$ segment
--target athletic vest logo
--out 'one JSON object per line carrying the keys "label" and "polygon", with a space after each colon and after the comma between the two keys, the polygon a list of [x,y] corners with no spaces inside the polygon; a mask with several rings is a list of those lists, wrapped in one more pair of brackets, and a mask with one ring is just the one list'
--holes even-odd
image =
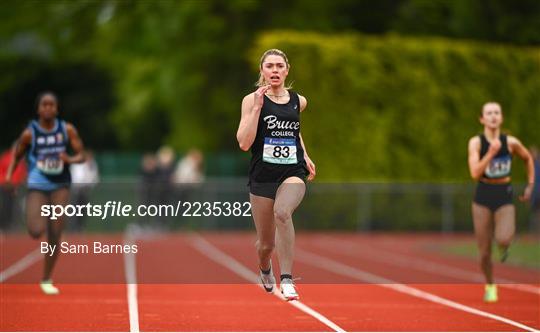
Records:
{"label": "athletic vest logo", "polygon": [[267,129],[272,130],[272,129],[289,130],[296,130],[300,128],[300,122],[296,121],[283,121],[277,120],[277,116],[274,115],[270,115],[263,118],[263,119],[267,124]]}

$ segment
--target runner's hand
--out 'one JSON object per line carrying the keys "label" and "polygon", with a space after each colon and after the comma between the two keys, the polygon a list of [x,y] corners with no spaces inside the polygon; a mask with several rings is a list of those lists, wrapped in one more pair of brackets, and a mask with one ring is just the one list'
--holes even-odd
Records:
{"label": "runner's hand", "polygon": [[267,90],[268,91],[269,90],[271,86],[269,85],[264,85],[266,86],[259,87],[254,93],[254,101],[253,108],[259,110],[262,108],[264,101],[264,96]]}
{"label": "runner's hand", "polygon": [[70,159],[69,155],[64,152],[60,153],[59,156],[60,158],[64,163],[69,164],[71,163],[71,159]]}
{"label": "runner's hand", "polygon": [[519,196],[519,199],[521,202],[525,202],[529,201],[532,195],[533,189],[533,184],[528,184],[524,191],[523,195]]}
{"label": "runner's hand", "polygon": [[498,138],[496,139],[490,143],[489,150],[489,151],[493,156],[497,154],[501,147],[501,142]]}
{"label": "runner's hand", "polygon": [[312,181],[315,178],[316,174],[316,167],[314,163],[309,157],[309,156],[306,155],[304,156],[309,173],[310,173],[307,178],[308,181]]}
{"label": "runner's hand", "polygon": [[17,194],[16,193],[16,188],[12,181],[12,175],[8,173],[5,178],[5,183],[3,184],[2,185],[6,191],[7,192],[13,195]]}

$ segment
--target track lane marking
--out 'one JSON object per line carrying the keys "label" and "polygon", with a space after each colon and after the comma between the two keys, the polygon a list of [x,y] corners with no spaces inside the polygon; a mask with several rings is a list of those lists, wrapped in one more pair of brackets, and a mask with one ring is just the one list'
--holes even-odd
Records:
{"label": "track lane marking", "polygon": [[[400,267],[411,268],[420,271],[442,275],[453,278],[473,282],[478,282],[483,283],[483,277],[481,274],[472,272],[468,270],[459,268],[452,266],[431,261],[432,260],[418,258],[394,252],[384,249],[376,248],[376,255],[372,252],[367,256],[360,252],[351,253],[351,248],[361,249],[357,244],[351,241],[338,239],[329,236],[322,237],[323,242],[331,243],[331,247],[327,247],[317,241],[316,246],[323,247],[327,250],[333,251],[337,254],[347,254],[354,257],[358,255],[371,260]],[[500,283],[501,287],[540,295],[540,289],[532,285],[498,277],[496,282]]]}
{"label": "track lane marking", "polygon": [[[130,332],[135,333],[139,333],[139,316],[138,311],[137,288],[136,263],[136,255],[130,251],[124,253],[124,266],[127,291],[128,308],[129,316]],[[136,243],[136,231],[128,224],[124,236],[124,245],[132,245]]]}
{"label": "track lane marking", "polygon": [[42,256],[40,248],[38,247],[16,262],[12,265],[5,269],[4,271],[0,272],[0,283],[2,283],[11,277],[16,275],[22,272],[34,264],[39,261]]}
{"label": "track lane marking", "polygon": [[[262,286],[259,282],[259,278],[257,274],[252,271],[232,257],[227,254],[210,243],[201,236],[197,234],[195,234],[190,238],[192,246],[202,254],[217,263],[227,268],[251,283],[255,284],[262,288]],[[346,331],[320,313],[299,301],[289,301],[287,303],[308,314],[332,329],[336,332],[346,332]],[[275,288],[273,294],[275,296],[285,301],[282,295]]]}
{"label": "track lane marking", "polygon": [[394,281],[347,265],[326,257],[304,250],[297,248],[295,251],[297,260],[309,265],[321,268],[339,274],[376,285],[423,299],[469,313],[488,318],[505,323],[509,325],[514,326],[527,331],[538,332],[538,329],[534,328],[528,326],[510,319],[470,307],[430,293]]}

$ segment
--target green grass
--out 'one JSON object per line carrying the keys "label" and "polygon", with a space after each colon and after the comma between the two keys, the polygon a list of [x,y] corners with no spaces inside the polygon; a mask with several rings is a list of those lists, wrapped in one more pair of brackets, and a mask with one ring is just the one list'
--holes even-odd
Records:
{"label": "green grass", "polygon": [[[538,242],[530,241],[516,241],[509,249],[510,253],[506,262],[512,264],[540,270],[540,245]],[[464,242],[454,245],[448,245],[443,247],[443,251],[453,254],[469,257],[476,258],[478,254],[477,250],[477,246],[475,242]],[[493,259],[494,261],[499,259],[499,252],[495,245],[493,247]]]}

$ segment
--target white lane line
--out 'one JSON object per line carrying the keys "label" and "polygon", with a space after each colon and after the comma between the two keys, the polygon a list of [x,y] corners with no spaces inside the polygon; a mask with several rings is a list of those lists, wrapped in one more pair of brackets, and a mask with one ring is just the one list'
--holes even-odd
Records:
{"label": "white lane line", "polygon": [[[136,258],[135,254],[126,252],[124,255],[124,262],[125,276],[127,288],[127,294],[130,328],[130,332],[135,333],[139,333],[139,316],[138,311],[137,288],[136,265]],[[136,242],[136,237],[135,233],[129,225],[128,226],[124,235],[124,245],[134,245]]]}
{"label": "white lane line", "polygon": [[[383,263],[392,265],[439,275],[472,282],[480,283],[484,283],[484,277],[480,274],[444,264],[437,263],[426,259],[422,259],[393,252],[378,248],[374,251],[362,251],[362,248],[352,241],[324,237],[322,242],[317,242],[316,245],[339,254],[347,254],[354,257],[358,256]],[[534,286],[503,278],[497,278],[496,281],[502,287],[540,295],[540,289]],[[352,251],[352,249],[357,249],[360,251]],[[325,242],[329,246],[323,246]]]}
{"label": "white lane line", "polygon": [[[262,287],[259,282],[259,278],[257,274],[250,270],[245,266],[213,245],[197,234],[194,234],[191,239],[192,246],[204,255],[217,263],[224,266],[251,283]],[[287,303],[310,315],[337,332],[346,332],[346,331],[320,313],[299,301],[289,301]],[[274,295],[284,300],[282,295],[278,291],[274,289]]]}
{"label": "white lane line", "polygon": [[[459,331],[459,333],[515,333],[515,331]],[[50,332],[48,331],[45,333],[80,333],[80,331],[54,331]],[[250,331],[250,333],[283,333],[283,331],[278,331],[274,332],[270,331]],[[236,331],[211,331],[211,333],[239,333]],[[199,333],[201,332],[167,331],[165,332],[170,333]],[[427,333],[422,331],[411,331],[413,332],[405,331],[398,331],[401,333]],[[397,333],[394,331],[374,331],[377,333]],[[111,332],[101,331],[98,333],[127,333],[121,331],[115,332]],[[294,333],[312,333],[314,332],[308,331],[294,331]],[[2,331],[2,333],[21,333],[16,331]],[[456,333],[454,332],[442,332],[436,331],[436,333]],[[370,333],[363,331],[359,331],[359,333]],[[147,333],[155,333],[151,331]],[[239,331],[243,333],[245,331]]]}
{"label": "white lane line", "polygon": [[11,277],[18,274],[22,272],[34,264],[39,261],[42,256],[40,248],[36,248],[36,249],[28,254],[0,273],[0,283],[2,283]]}
{"label": "white lane line", "polygon": [[423,299],[469,313],[499,321],[519,328],[528,331],[537,332],[537,329],[525,325],[507,318],[473,308],[444,298],[385,278],[344,264],[323,256],[297,248],[295,249],[295,258],[309,265],[321,268],[331,272],[366,282]]}

